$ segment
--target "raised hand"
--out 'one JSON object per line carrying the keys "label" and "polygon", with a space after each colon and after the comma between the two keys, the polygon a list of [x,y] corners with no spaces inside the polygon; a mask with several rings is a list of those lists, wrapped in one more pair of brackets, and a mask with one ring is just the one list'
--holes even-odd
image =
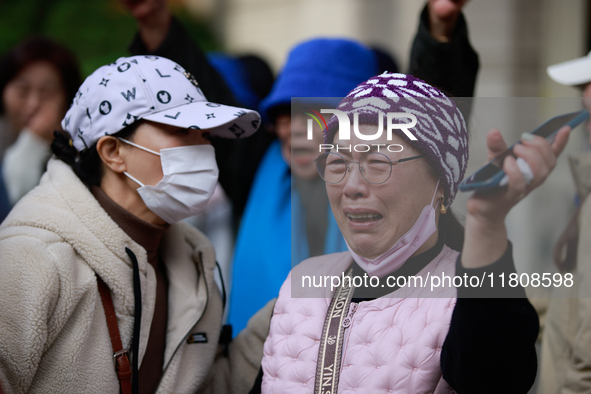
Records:
{"label": "raised hand", "polygon": [[430,28],[431,33],[438,41],[446,42],[450,39],[461,11],[468,0],[429,0],[428,5]]}
{"label": "raised hand", "polygon": [[147,21],[159,14],[163,13],[168,12],[167,1],[165,0],[120,0],[123,5],[128,9],[134,18],[138,21]]}
{"label": "raised hand", "polygon": [[25,126],[38,136],[50,143],[53,141],[53,131],[61,128],[60,122],[64,115],[65,111],[65,103],[57,99],[53,99],[44,101],[30,119]]}
{"label": "raised hand", "polygon": [[[545,138],[538,136],[528,135],[530,139],[523,138],[521,142],[515,145],[513,149],[516,156],[524,159],[530,167],[534,176],[531,182],[527,185],[522,173],[519,169],[515,158],[511,156],[506,157],[503,164],[503,169],[509,178],[508,186],[495,193],[476,193],[468,200],[468,213],[475,216],[480,220],[486,220],[490,222],[503,222],[510,209],[534,189],[542,184],[555,166],[557,157],[562,151],[568,140],[570,127],[563,127],[558,133],[552,145]],[[506,145],[497,129],[491,129],[487,136],[488,156],[490,160],[504,151]]]}
{"label": "raised hand", "polygon": [[[462,260],[463,266],[471,268],[480,267],[496,261],[505,252],[507,241],[505,218],[511,209],[534,189],[543,183],[555,166],[557,158],[564,148],[568,140],[570,127],[565,126],[558,133],[552,145],[542,137],[530,135],[514,146],[513,151],[516,156],[525,160],[531,169],[533,176],[532,182],[526,183],[514,157],[508,156],[504,159],[503,168],[509,179],[508,185],[493,192],[483,193],[474,193],[467,202],[467,210],[465,238]],[[505,150],[506,145],[498,130],[492,128],[487,135],[488,159],[497,156]]]}
{"label": "raised hand", "polygon": [[144,43],[149,51],[155,51],[167,35],[171,20],[171,14],[166,0],[120,0],[122,4],[126,7],[138,23],[139,32]]}

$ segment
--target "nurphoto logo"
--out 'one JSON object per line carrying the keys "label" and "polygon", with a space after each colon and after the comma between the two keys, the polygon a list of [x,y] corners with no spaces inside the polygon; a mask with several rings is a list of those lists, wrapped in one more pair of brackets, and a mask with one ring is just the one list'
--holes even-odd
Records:
{"label": "nurphoto logo", "polygon": [[[351,123],[349,118],[345,112],[334,109],[321,109],[319,112],[309,108],[305,108],[312,112],[304,112],[313,119],[307,119],[307,140],[313,140],[313,124],[314,120],[321,128],[328,129],[327,123],[322,114],[327,113],[335,115],[338,119],[339,125],[338,135],[335,139],[342,141],[351,140]],[[400,112],[386,113],[386,136],[388,141],[392,140],[393,130],[400,130],[411,140],[416,141],[417,139],[409,130],[417,124],[417,119],[415,115],[408,113]],[[319,144],[319,151],[336,149],[336,151],[343,150],[361,152],[367,152],[371,149],[370,145],[377,147],[378,153],[381,146],[392,152],[402,152],[403,146],[399,144],[361,144],[349,145]],[[383,116],[378,116],[378,123],[376,132],[373,134],[362,134],[359,129],[359,114],[354,112],[353,119],[353,132],[356,138],[365,141],[375,141],[381,138],[384,132]],[[394,119],[402,119],[400,118],[410,119],[409,123],[394,123]]]}

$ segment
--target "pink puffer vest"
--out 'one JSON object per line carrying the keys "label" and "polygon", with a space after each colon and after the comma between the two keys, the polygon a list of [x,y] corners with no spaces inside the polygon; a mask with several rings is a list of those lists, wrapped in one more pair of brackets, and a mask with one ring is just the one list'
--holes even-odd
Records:
{"label": "pink puffer vest", "polygon": [[[338,393],[437,393],[454,393],[448,384],[443,380],[440,365],[441,350],[449,328],[451,317],[456,300],[455,290],[442,290],[437,294],[438,298],[416,298],[427,293],[420,289],[402,288],[394,293],[397,298],[382,297],[371,301],[360,302],[353,316],[351,325],[345,332]],[[294,268],[282,286],[272,317],[269,335],[264,345],[262,394],[313,393],[320,339],[331,296],[330,289],[316,289],[302,288],[302,277],[313,275],[340,275],[351,263],[352,259],[348,251],[309,259]],[[453,276],[458,253],[444,246],[440,254],[416,275],[426,278],[428,274]],[[313,296],[325,298],[301,298]]]}

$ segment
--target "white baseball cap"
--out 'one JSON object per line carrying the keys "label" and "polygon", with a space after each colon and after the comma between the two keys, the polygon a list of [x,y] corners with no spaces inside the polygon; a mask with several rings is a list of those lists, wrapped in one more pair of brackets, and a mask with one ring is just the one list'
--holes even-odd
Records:
{"label": "white baseball cap", "polygon": [[585,84],[591,82],[591,51],[587,56],[560,63],[547,67],[547,73],[554,81],[564,85],[573,86]]}
{"label": "white baseball cap", "polygon": [[227,138],[243,138],[251,135],[259,128],[260,116],[256,111],[208,102],[194,77],[175,62],[165,58],[156,56],[134,56],[120,59],[113,63],[99,68],[83,82],[61,124],[63,129],[70,134],[75,148],[80,152],[93,145],[100,137],[116,133],[137,120],[142,119],[174,126],[193,129],[207,129],[212,135]]}

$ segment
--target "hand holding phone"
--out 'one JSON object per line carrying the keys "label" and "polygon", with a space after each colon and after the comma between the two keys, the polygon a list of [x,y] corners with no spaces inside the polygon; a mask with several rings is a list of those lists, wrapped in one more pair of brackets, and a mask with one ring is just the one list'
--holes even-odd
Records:
{"label": "hand holding phone", "polygon": [[[534,177],[532,170],[528,163],[522,158],[518,157],[516,160],[518,167],[524,178],[526,185],[530,184]],[[504,175],[504,176],[499,183],[499,186],[502,187],[507,185],[509,181],[508,175]]]}
{"label": "hand holding phone", "polygon": [[[484,191],[489,190],[506,185],[508,181],[505,172],[502,170],[504,159],[509,155],[517,158],[513,151],[514,144],[500,155],[493,159],[483,167],[465,179],[459,186],[460,191]],[[589,113],[585,110],[583,110],[563,115],[557,116],[549,120],[533,131],[530,134],[541,136],[545,138],[552,144],[558,130],[565,126],[575,127],[589,118]],[[526,161],[522,159],[517,159],[518,165],[527,182],[529,173],[529,180],[533,179],[533,174]]]}

